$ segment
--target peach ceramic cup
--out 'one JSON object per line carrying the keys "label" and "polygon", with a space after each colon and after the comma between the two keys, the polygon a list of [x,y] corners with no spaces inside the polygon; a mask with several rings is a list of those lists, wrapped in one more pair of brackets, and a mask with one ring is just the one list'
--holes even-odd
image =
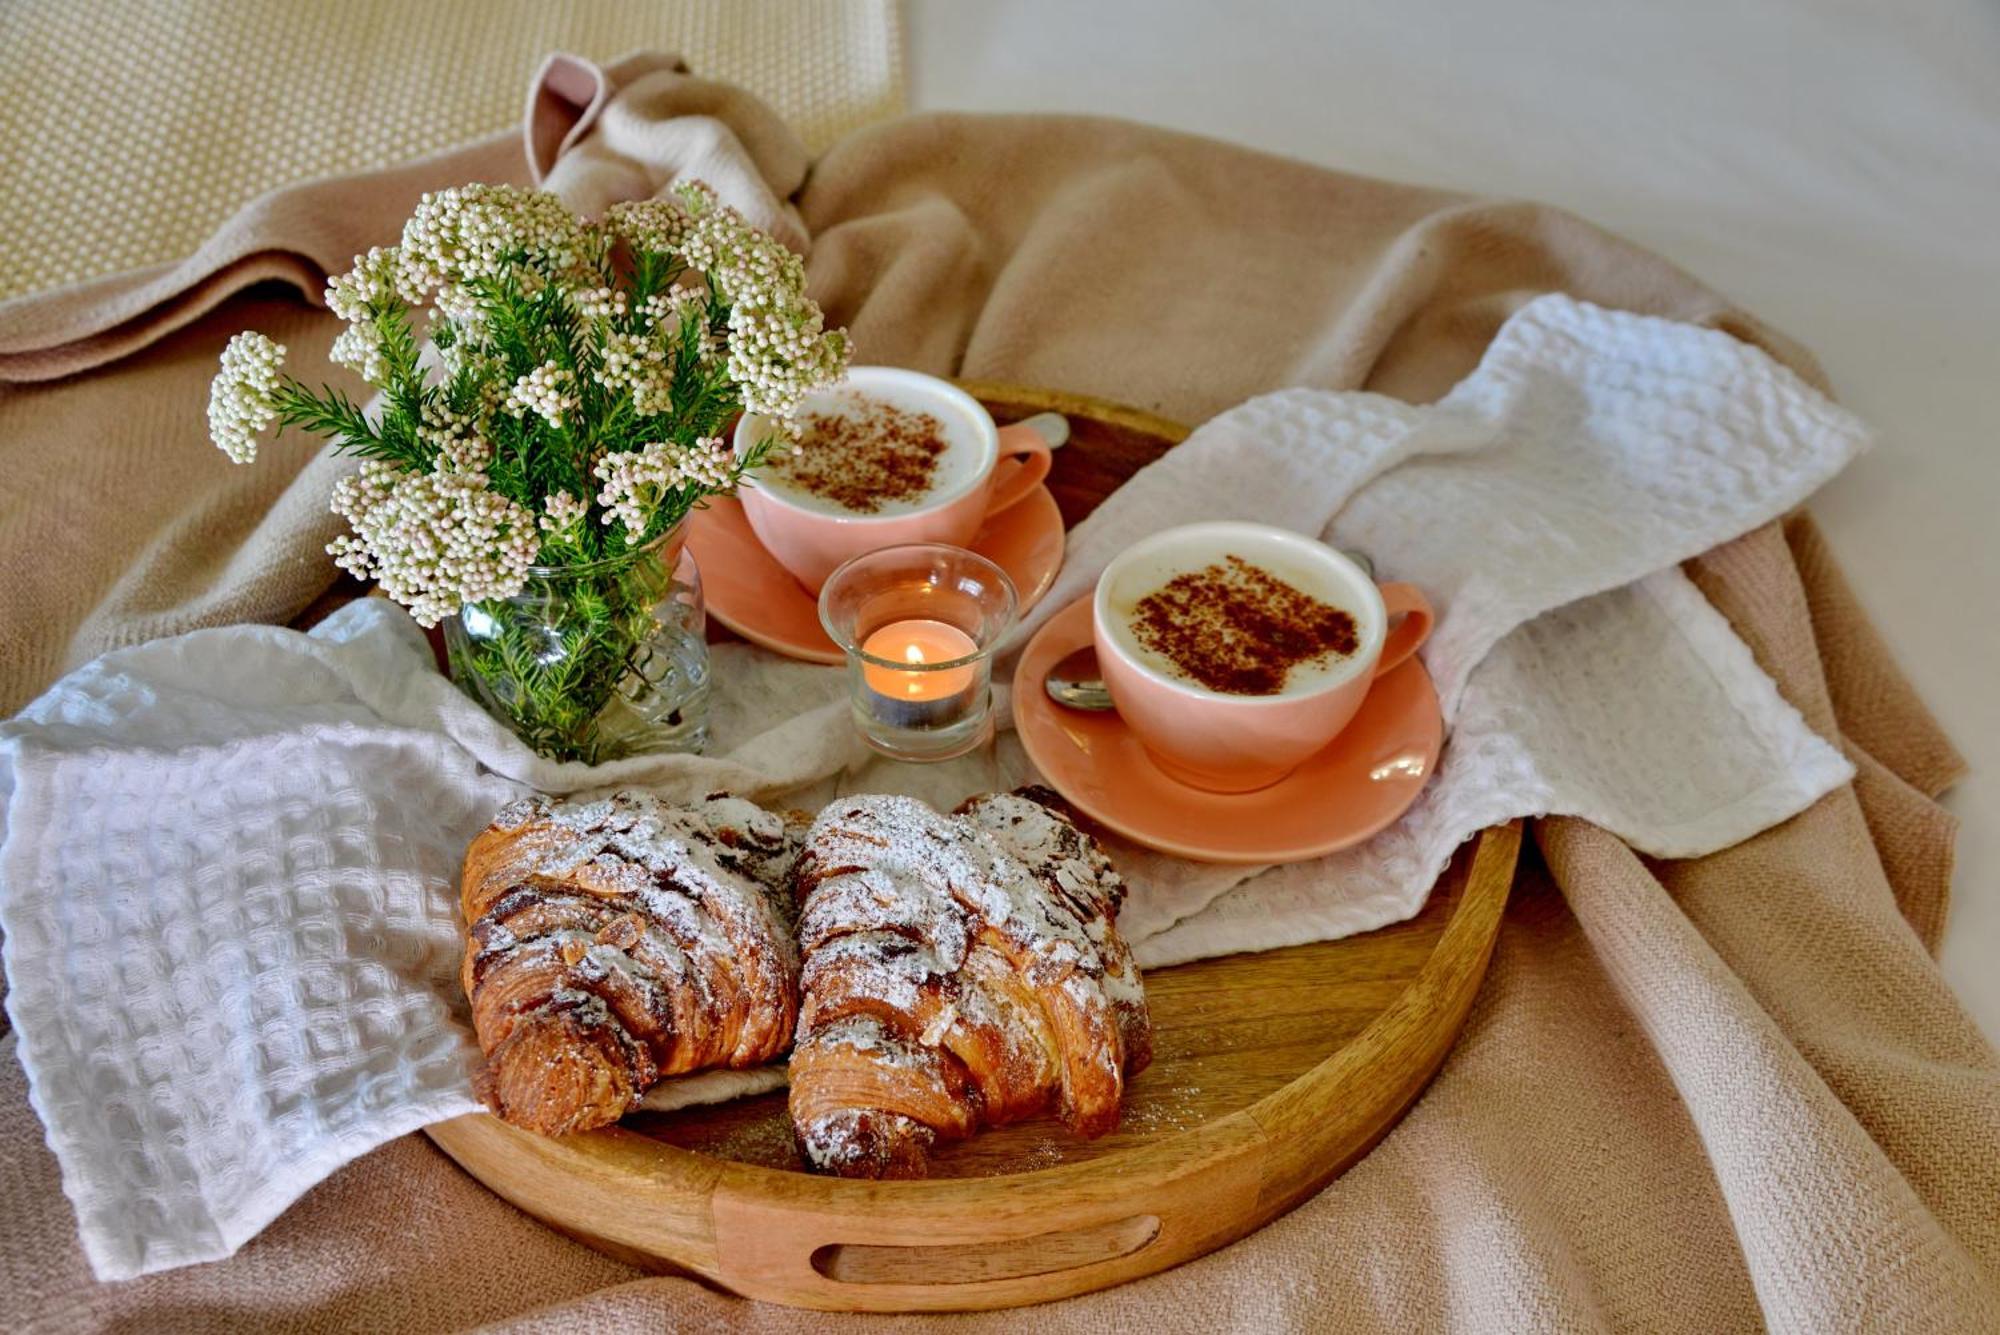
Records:
{"label": "peach ceramic cup", "polygon": [[[1018,425],[1000,429],[979,401],[947,381],[901,368],[853,367],[837,390],[877,394],[899,406],[929,412],[943,422],[953,450],[972,450],[972,458],[952,464],[953,479],[918,508],[882,515],[834,512],[797,503],[778,490],[759,486],[753,474],[738,491],[745,515],[760,542],[808,591],[817,594],[833,570],[852,558],[887,547],[924,543],[969,547],[989,516],[1026,500],[1044,480],[1052,464],[1050,446],[1034,428]],[[773,430],[763,418],[745,413],[735,429],[733,444],[739,456]],[[812,413],[815,400],[808,399],[801,414]]]}
{"label": "peach ceramic cup", "polygon": [[[1274,784],[1331,742],[1354,717],[1375,678],[1406,661],[1427,638],[1434,616],[1422,593],[1407,583],[1378,586],[1356,563],[1321,542],[1275,527],[1243,521],[1185,525],[1139,541],[1114,560],[1099,579],[1093,601],[1093,630],[1099,665],[1117,711],[1169,778],[1218,794],[1251,792]],[[1225,694],[1170,675],[1141,660],[1138,644],[1116,606],[1128,607],[1176,572],[1200,569],[1231,554],[1279,574],[1302,572],[1356,621],[1358,649],[1302,688],[1268,696]]]}

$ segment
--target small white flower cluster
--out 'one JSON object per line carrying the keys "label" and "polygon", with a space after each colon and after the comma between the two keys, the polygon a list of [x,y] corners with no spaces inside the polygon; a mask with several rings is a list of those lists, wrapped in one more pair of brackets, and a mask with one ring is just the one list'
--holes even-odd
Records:
{"label": "small white flower cluster", "polygon": [[255,459],[258,437],[279,415],[274,401],[286,348],[261,333],[246,331],[231,337],[221,356],[219,373],[212,380],[208,414],[211,440],[236,463],[246,463]]}
{"label": "small white flower cluster", "polygon": [[407,299],[399,286],[398,269],[399,253],[395,248],[373,247],[364,255],[355,256],[350,272],[329,279],[325,292],[325,301],[332,312],[349,323],[349,328],[336,338],[329,358],[378,388],[385,384],[388,371],[378,316]]}
{"label": "small white flower cluster", "polygon": [[489,323],[488,313],[477,297],[467,289],[453,285],[440,289],[433,295],[434,303],[429,312],[433,326],[448,321],[464,336],[476,339],[485,337]]}
{"label": "small white flower cluster", "polygon": [[687,221],[681,226],[679,241],[675,249],[690,267],[712,274],[724,265],[726,256],[744,232],[756,232],[735,210],[722,203],[714,189],[702,181],[684,181],[673,186],[673,193]]}
{"label": "small white flower cluster", "polygon": [[729,304],[727,373],[739,387],[746,410],[782,420],[794,416],[805,396],[844,374],[849,350],[844,336],[826,331],[821,309],[805,295],[806,275],[801,257],[721,203],[706,185],[691,183],[675,188],[693,221],[683,240],[682,253],[689,264],[704,271],[717,293]]}
{"label": "small white flower cluster", "polygon": [[602,286],[593,288],[573,290],[569,295],[572,305],[582,319],[595,321],[621,319],[629,312],[629,300],[627,294],[620,290]]}
{"label": "small white flower cluster", "polygon": [[740,391],[745,410],[781,420],[795,417],[805,396],[839,379],[845,373],[849,350],[844,336],[825,332],[821,313],[814,304],[760,306],[747,303],[732,305],[728,319],[728,372]]}
{"label": "small white flower cluster", "polygon": [[387,595],[406,606],[421,625],[433,626],[468,603],[511,596],[522,589],[539,546],[534,517],[520,506],[489,489],[483,476],[403,472],[390,462],[371,460],[335,485],[332,510],[346,519],[354,531],[337,539],[326,548],[337,564],[359,578],[376,580]]}
{"label": "small white flower cluster", "polygon": [[594,374],[594,381],[615,393],[630,392],[637,413],[643,415],[657,415],[671,408],[672,369],[664,350],[653,338],[614,333],[606,337],[600,349],[600,367]]}
{"label": "small white flower cluster", "polygon": [[579,406],[581,400],[575,389],[573,372],[553,362],[548,362],[521,377],[510,390],[503,407],[513,417],[520,418],[531,412],[539,414],[553,427],[561,428],[565,414]]}
{"label": "small white flower cluster", "polygon": [[550,494],[545,501],[545,513],[538,522],[543,532],[554,534],[566,532],[582,522],[588,511],[588,502],[565,490],[558,490]]}
{"label": "small white flower cluster", "polygon": [[674,199],[650,199],[614,203],[604,213],[604,225],[611,235],[623,239],[634,248],[662,254],[679,254],[694,221],[690,212]]}
{"label": "small white flower cluster", "polygon": [[352,371],[369,384],[381,387],[386,376],[386,364],[382,354],[382,340],[378,328],[371,322],[352,324],[336,337],[330,352],[330,361]]}
{"label": "small white flower cluster", "polygon": [[682,484],[695,486],[706,492],[723,490],[731,485],[735,476],[736,457],[730,444],[723,437],[705,437],[697,440],[683,452],[680,462],[679,479]]}
{"label": "small white flower cluster", "polygon": [[372,308],[394,301],[414,301],[418,296],[405,293],[398,281],[400,253],[396,248],[373,247],[364,255],[355,257],[352,269],[346,274],[330,278],[325,293],[326,304],[334,314],[352,324],[370,320]]}
{"label": "small white flower cluster", "polygon": [[605,508],[602,523],[622,525],[628,545],[637,544],[649,526],[665,493],[687,485],[706,493],[728,487],[735,477],[735,455],[721,437],[705,437],[685,446],[667,442],[651,442],[634,451],[611,452],[600,458],[592,472],[603,485],[596,500]]}
{"label": "small white flower cluster", "polygon": [[706,293],[699,289],[685,286],[676,286],[649,296],[642,305],[641,311],[651,329],[657,334],[677,338],[683,326],[683,321],[691,316],[706,325]]}
{"label": "small white flower cluster", "polygon": [[493,458],[492,443],[487,439],[484,420],[476,414],[456,412],[440,400],[427,400],[422,407],[422,421],[416,432],[420,438],[439,450],[438,471],[483,477]]}
{"label": "small white flower cluster", "polygon": [[[495,277],[516,257],[525,258],[548,274],[567,276],[577,271],[594,252],[589,231],[555,195],[502,185],[475,184],[424,195],[403,231],[398,259],[398,287],[413,295],[440,291],[440,305],[449,315],[464,299],[459,289],[470,280]],[[516,270],[524,277],[532,271]]]}

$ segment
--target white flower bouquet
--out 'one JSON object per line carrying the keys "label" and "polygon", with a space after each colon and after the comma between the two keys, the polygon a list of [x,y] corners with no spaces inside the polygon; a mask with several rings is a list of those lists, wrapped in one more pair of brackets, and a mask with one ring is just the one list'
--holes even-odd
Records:
{"label": "white flower bouquet", "polygon": [[[380,587],[428,627],[446,619],[454,678],[538,750],[554,758],[599,761],[635,751],[700,743],[701,729],[649,717],[649,703],[684,716],[684,702],[659,698],[663,671],[706,670],[657,651],[669,623],[682,522],[705,497],[728,489],[778,447],[804,396],[844,375],[849,345],[805,295],[802,261],[696,184],[676,188],[673,198],[614,205],[600,221],[579,220],[555,196],[502,186],[471,185],[424,197],[395,247],[373,249],[327,286],[327,305],[348,323],[331,355],[381,392],[379,415],[330,386],[314,390],[281,373],[284,348],[254,331],[234,336],[224,351],[207,410],[213,441],[239,463],[254,459],[259,436],[274,424],[322,434],[363,463],[336,487],[332,507],[353,529],[328,547],[337,564]],[[738,457],[724,439],[729,420],[746,409],[781,425]],[[431,306],[421,332],[414,311]]]}

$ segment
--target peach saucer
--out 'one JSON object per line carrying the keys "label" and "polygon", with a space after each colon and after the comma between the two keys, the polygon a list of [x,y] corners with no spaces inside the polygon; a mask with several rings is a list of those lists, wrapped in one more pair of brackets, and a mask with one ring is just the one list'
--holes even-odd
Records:
{"label": "peach saucer", "polygon": [[[709,614],[748,641],[793,658],[829,664],[843,663],[844,655],[820,626],[816,599],[768,552],[752,531],[737,499],[719,495],[691,517],[688,542],[700,569]],[[1061,566],[1065,549],[1065,529],[1058,505],[1046,487],[1037,487],[1030,495],[990,518],[970,548],[998,564],[1015,583],[1023,613],[1046,593]]]}
{"label": "peach saucer", "polygon": [[1357,844],[1388,826],[1412,804],[1435,768],[1444,733],[1438,697],[1421,661],[1412,658],[1375,681],[1354,719],[1336,739],[1275,785],[1252,793],[1227,795],[1204,792],[1166,777],[1116,713],[1071,710],[1053,702],[1042,687],[1047,674],[1064,656],[1093,642],[1091,601],[1087,596],[1053,616],[1031,640],[1017,667],[1012,694],[1014,721],[1026,753],[1050,784],[1088,817],[1138,843],[1175,855],[1208,862],[1262,864],[1301,861]]}

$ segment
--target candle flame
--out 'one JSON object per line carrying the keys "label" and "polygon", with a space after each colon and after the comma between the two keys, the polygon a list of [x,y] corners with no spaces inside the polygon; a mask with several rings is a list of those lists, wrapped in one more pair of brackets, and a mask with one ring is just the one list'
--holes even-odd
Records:
{"label": "candle flame", "polygon": [[862,645],[862,680],[867,690],[881,696],[917,702],[932,701],[947,702],[965,695],[978,681],[978,670],[964,664],[978,653],[978,646],[969,635],[949,624],[917,619],[885,625],[869,635]]}

